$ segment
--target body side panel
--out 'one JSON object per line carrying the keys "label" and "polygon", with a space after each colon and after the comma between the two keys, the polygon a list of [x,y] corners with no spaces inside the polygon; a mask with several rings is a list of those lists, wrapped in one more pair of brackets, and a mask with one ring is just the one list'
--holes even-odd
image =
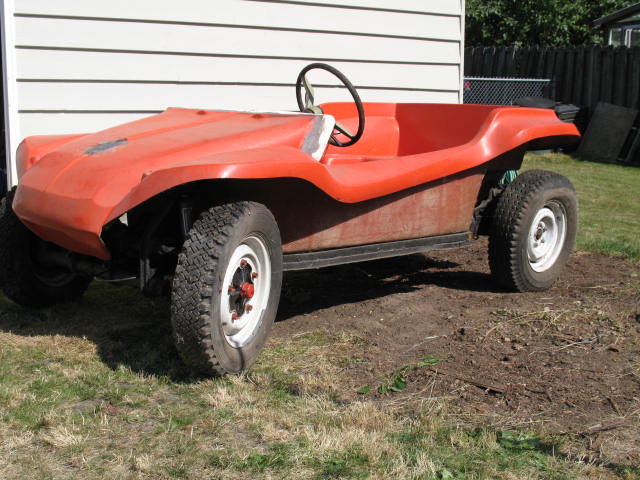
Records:
{"label": "body side panel", "polygon": [[381,197],[361,202],[348,204],[339,202],[316,189],[305,188],[301,183],[298,188],[291,188],[274,198],[273,192],[264,196],[264,202],[272,211],[278,223],[282,235],[283,251],[287,253],[319,250],[448,234],[468,231],[485,169],[480,167],[456,175]]}

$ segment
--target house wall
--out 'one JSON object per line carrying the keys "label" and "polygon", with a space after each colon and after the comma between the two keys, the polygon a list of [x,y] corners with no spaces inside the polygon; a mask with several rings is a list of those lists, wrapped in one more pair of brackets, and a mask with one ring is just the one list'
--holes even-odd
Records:
{"label": "house wall", "polygon": [[[6,112],[12,141],[7,150],[14,153],[18,140],[29,135],[94,131],[159,112],[169,106],[220,109],[297,110],[293,85],[299,70],[313,60],[333,64],[350,78],[364,101],[430,102],[461,103],[461,89],[464,10],[463,0],[331,0],[326,1],[218,0],[114,0],[94,2],[83,0],[5,0],[5,21],[14,32],[7,30],[5,79],[10,100]],[[318,102],[350,99],[344,89],[317,89]],[[11,182],[17,180],[11,167]]]}

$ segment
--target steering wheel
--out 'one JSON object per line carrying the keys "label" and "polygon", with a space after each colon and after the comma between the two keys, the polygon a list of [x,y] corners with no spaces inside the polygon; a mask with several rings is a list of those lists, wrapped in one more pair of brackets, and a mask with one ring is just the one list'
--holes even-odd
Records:
{"label": "steering wheel", "polygon": [[[298,106],[301,112],[320,114],[324,113],[320,107],[315,105],[314,92],[313,87],[306,77],[307,72],[314,69],[321,69],[329,72],[338,78],[348,90],[352,97],[357,109],[358,115],[358,127],[356,133],[352,134],[349,130],[338,122],[335,123],[334,132],[331,136],[329,142],[332,145],[343,147],[352,145],[360,139],[364,131],[365,121],[364,108],[361,100],[355,88],[343,73],[331,66],[323,63],[313,63],[303,68],[299,74],[296,83],[296,95]],[[336,131],[346,136],[349,140],[345,142],[341,141],[336,138]],[[302,94],[303,88],[305,93],[303,103]]]}

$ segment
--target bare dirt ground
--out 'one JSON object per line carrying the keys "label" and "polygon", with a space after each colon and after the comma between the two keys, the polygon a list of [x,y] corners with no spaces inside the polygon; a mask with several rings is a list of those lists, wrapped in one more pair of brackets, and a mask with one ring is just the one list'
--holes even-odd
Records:
{"label": "bare dirt ground", "polygon": [[480,240],[468,249],[452,250],[286,275],[279,316],[272,335],[282,338],[305,331],[349,332],[361,338],[345,368],[344,376],[353,388],[341,395],[356,397],[359,386],[372,385],[370,398],[389,403],[390,396],[376,393],[376,386],[389,379],[395,370],[419,362],[429,355],[441,359],[436,365],[409,370],[405,374],[408,386],[398,399],[405,409],[430,400],[445,403],[447,413],[454,418],[485,426],[542,430],[548,433],[571,433],[597,456],[615,461],[640,463],[640,264],[597,254],[574,253],[558,283],[548,292],[519,294],[505,292],[490,278],[486,254],[486,241]]}

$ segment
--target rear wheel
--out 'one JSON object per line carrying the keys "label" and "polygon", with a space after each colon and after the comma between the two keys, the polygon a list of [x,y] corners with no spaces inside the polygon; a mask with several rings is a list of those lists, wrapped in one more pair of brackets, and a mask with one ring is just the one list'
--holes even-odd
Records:
{"label": "rear wheel", "polygon": [[509,290],[518,291],[541,291],[550,288],[558,277],[572,249],[577,229],[578,208],[577,199],[572,184],[567,178],[553,172],[538,170],[531,170],[520,175],[508,185],[498,200],[494,213],[492,230],[489,243],[489,261],[492,273],[497,281]]}
{"label": "rear wheel", "polygon": [[274,218],[265,206],[254,202],[238,202],[214,207],[201,214],[190,231],[179,258],[173,282],[172,299],[172,321],[177,348],[187,364],[201,373],[217,375],[240,372],[255,361],[266,339],[276,315],[282,280],[282,256],[280,234]]}
{"label": "rear wheel", "polygon": [[89,277],[81,276],[58,267],[47,265],[38,259],[45,250],[59,248],[40,239],[23,225],[12,210],[11,205],[13,199],[14,191],[10,191],[6,197],[0,201],[0,287],[7,297],[21,305],[29,307],[44,307],[76,299],[82,296],[91,281]]}

